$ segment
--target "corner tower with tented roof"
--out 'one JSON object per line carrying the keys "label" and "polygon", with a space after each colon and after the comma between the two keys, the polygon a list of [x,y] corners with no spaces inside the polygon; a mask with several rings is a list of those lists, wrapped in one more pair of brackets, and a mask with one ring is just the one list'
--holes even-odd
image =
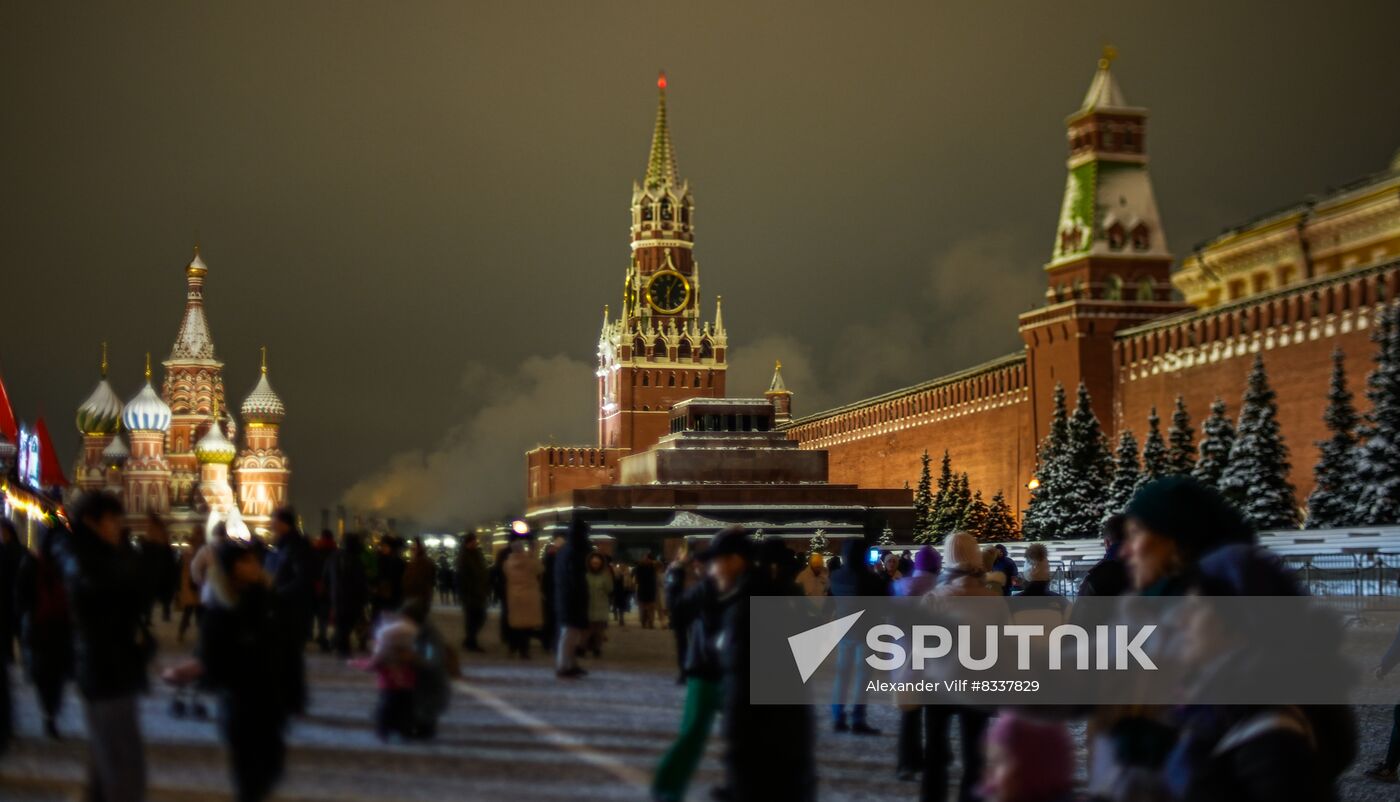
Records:
{"label": "corner tower with tented roof", "polygon": [[624,278],[621,311],[614,319],[606,308],[598,348],[599,446],[636,452],[648,448],[667,433],[670,407],[679,402],[693,397],[724,397],[727,342],[717,296],[713,323],[702,320],[700,271],[693,252],[695,207],[690,185],[679,177],[667,116],[665,73],[658,77],[658,105],[645,177],[633,185],[630,228],[630,258]]}
{"label": "corner tower with tented roof", "polygon": [[1027,348],[1034,443],[1045,434],[1055,384],[1073,389],[1081,381],[1088,386],[1099,421],[1112,421],[1116,379],[1112,358],[1115,331],[1188,308],[1172,299],[1171,260],[1148,169],[1146,109],[1129,105],[1111,69],[1117,52],[1107,46],[1079,110],[1067,117],[1067,181],[1049,262],[1044,266],[1047,282],[1046,305],[1020,316],[1019,329]]}

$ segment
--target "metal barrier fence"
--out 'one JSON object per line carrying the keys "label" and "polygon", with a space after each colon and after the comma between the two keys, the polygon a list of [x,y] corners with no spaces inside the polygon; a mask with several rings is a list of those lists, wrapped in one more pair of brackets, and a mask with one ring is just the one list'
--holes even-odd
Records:
{"label": "metal barrier fence", "polygon": [[[1285,554],[1280,556],[1286,566],[1293,571],[1301,584],[1314,596],[1359,597],[1386,601],[1385,607],[1400,608],[1400,554],[1356,553],[1352,554]],[[1072,598],[1096,561],[1083,559],[1063,559],[1052,562],[1051,589]]]}

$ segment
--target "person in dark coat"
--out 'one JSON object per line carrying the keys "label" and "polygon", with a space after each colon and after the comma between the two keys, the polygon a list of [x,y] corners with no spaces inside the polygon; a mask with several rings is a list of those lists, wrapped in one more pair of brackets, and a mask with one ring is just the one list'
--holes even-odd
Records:
{"label": "person in dark coat", "polygon": [[403,541],[395,535],[385,535],[380,540],[376,558],[372,601],[371,618],[376,620],[383,611],[397,611],[403,604],[403,580],[406,564],[402,556]]}
{"label": "person in dark coat", "polygon": [[640,612],[640,625],[647,629],[654,628],[658,595],[658,566],[653,554],[649,551],[633,569],[636,597]]}
{"label": "person in dark coat", "polygon": [[490,581],[487,564],[477,535],[470,532],[463,536],[456,560],[458,595],[464,614],[464,632],[463,648],[471,652],[483,652],[479,642],[479,634],[485,623],[490,592]]}
{"label": "person in dark coat", "polygon": [[[1393,722],[1385,757],[1366,771],[1365,775],[1373,779],[1385,782],[1397,782],[1397,770],[1400,766],[1400,704],[1396,704],[1393,711]],[[1400,666],[1400,629],[1397,629],[1395,637],[1374,672],[1376,679],[1384,679],[1395,667]]]}
{"label": "person in dark coat", "polygon": [[416,599],[421,599],[428,610],[431,610],[434,589],[436,582],[436,567],[427,552],[423,539],[417,536],[412,542],[409,560],[405,567],[403,578],[403,589],[404,603],[408,604]]}
{"label": "person in dark coat", "polygon": [[287,702],[294,713],[301,714],[306,711],[307,699],[304,647],[311,633],[315,601],[314,578],[311,573],[311,546],[299,529],[295,512],[289,507],[283,507],[274,512],[271,525],[273,550],[266,557],[265,566],[270,579],[274,617],[286,641],[281,652],[286,661],[285,674]]}
{"label": "person in dark coat", "polygon": [[[1350,708],[1337,706],[1253,705],[1214,705],[1186,704],[1174,710],[1178,739],[1165,764],[1164,777],[1173,798],[1205,802],[1232,802],[1236,800],[1268,800],[1272,802],[1325,802],[1336,799],[1336,779],[1355,759],[1355,725]],[[1267,645],[1256,643],[1248,650],[1231,650],[1229,645],[1246,638],[1244,630],[1256,626],[1245,619],[1226,615],[1202,619],[1183,640],[1181,659],[1199,667],[1186,691],[1210,687],[1222,677],[1249,677],[1278,668],[1288,651],[1280,643],[1278,654],[1271,654]],[[1238,543],[1221,546],[1204,555],[1197,564],[1194,592],[1208,596],[1278,597],[1307,595],[1279,558],[1249,543]],[[1331,642],[1311,642],[1315,661],[1331,660],[1343,665],[1341,633]],[[1156,521],[1142,521],[1139,525],[1154,526]]]}
{"label": "person in dark coat", "polygon": [[790,551],[780,543],[762,545],[756,554],[743,527],[730,527],[719,534],[702,557],[721,597],[727,600],[720,639],[723,698],[725,797],[733,802],[809,802],[816,799],[815,734],[810,705],[753,705],[750,694],[751,598],[757,596],[802,596],[799,586],[783,576],[791,572],[791,566],[770,558],[780,549]]}
{"label": "person in dark coat", "polygon": [[92,797],[107,802],[140,802],[145,797],[145,760],[137,698],[147,685],[147,665],[155,644],[141,623],[150,600],[146,576],[139,558],[123,536],[123,510],[120,502],[108,493],[88,493],[70,508],[71,533],[57,551],[74,625],[75,678],[84,706],[90,759],[88,785]]}
{"label": "person in dark coat", "polygon": [[347,532],[344,536],[340,547],[328,561],[326,577],[334,626],[334,649],[340,657],[350,657],[352,635],[358,634],[360,648],[364,649],[367,642],[364,617],[370,593],[364,565],[364,547],[361,535],[355,532]]}
{"label": "person in dark coat", "polygon": [[[163,519],[155,513],[147,515],[147,528],[139,543],[139,553],[149,578],[153,606],[158,605],[162,608],[162,620],[168,622],[172,603],[178,586],[178,558],[170,542],[168,530]],[[152,619],[152,610],[147,609],[145,621],[149,624]]]}
{"label": "person in dark coat", "polygon": [[49,737],[56,740],[60,737],[56,723],[62,704],[64,684],[71,678],[73,666],[72,628],[67,596],[56,554],[58,544],[63,535],[62,530],[50,529],[41,538],[39,551],[26,556],[19,569],[16,586],[22,646],[27,672],[36,691],[44,719],[44,730]]}
{"label": "person in dark coat", "polygon": [[[858,700],[863,699],[869,673],[869,668],[865,661],[865,645],[860,637],[849,635],[836,648],[836,676],[832,692],[831,713],[835,731],[869,735],[879,734],[879,730],[869,725],[866,719],[866,705]],[[844,541],[842,566],[831,573],[829,593],[834,597],[855,597],[882,596],[887,594],[886,584],[872,572],[865,558],[866,542],[857,538]],[[847,717],[847,699],[851,700],[849,721]]]}
{"label": "person in dark coat", "polygon": [[666,607],[669,613],[669,624],[675,641],[677,665],[679,670],[677,684],[684,684],[686,680],[687,649],[691,624],[690,611],[684,603],[684,598],[694,585],[692,579],[695,563],[688,555],[680,553],[668,567],[664,576],[663,587]]}
{"label": "person in dark coat", "polygon": [[1088,571],[1078,590],[1078,596],[1119,596],[1125,594],[1132,587],[1121,553],[1126,534],[1126,516],[1119,514],[1111,516],[1104,521],[1102,531],[1105,550],[1104,557]]}
{"label": "person in dark coat", "polygon": [[312,545],[309,555],[309,574],[312,579],[315,633],[316,641],[323,652],[332,651],[329,635],[331,612],[331,603],[328,579],[328,566],[336,554],[336,545],[334,536],[329,529],[323,529]]}
{"label": "person in dark coat", "polygon": [[587,522],[575,519],[571,524],[565,541],[555,559],[555,587],[554,598],[556,618],[561,628],[556,651],[556,672],[560,677],[575,678],[587,673],[577,664],[577,652],[582,645],[589,627],[589,593],[586,578],[588,557],[592,550]]}
{"label": "person in dark coat", "polygon": [[269,797],[285,766],[284,732],[288,716],[294,709],[293,688],[285,686],[286,649],[292,647],[275,615],[276,602],[269,590],[258,553],[247,543],[230,538],[219,545],[206,578],[212,590],[201,623],[196,659],[165,671],[162,678],[177,685],[195,681],[219,694],[219,730],[228,750],[231,775],[237,802],[258,802]]}
{"label": "person in dark coat", "polygon": [[720,643],[726,610],[737,594],[732,593],[722,598],[714,581],[704,580],[696,584],[668,605],[671,612],[671,626],[683,634],[687,642],[682,650],[682,682],[687,686],[679,734],[657,766],[652,786],[652,798],[660,802],[679,802],[685,798],[687,788],[702,757],[723,697],[723,677]]}
{"label": "person in dark coat", "polygon": [[26,551],[17,531],[8,518],[0,516],[0,666],[7,666],[14,662],[15,652],[14,645],[19,632],[18,614],[15,608],[14,588],[15,578]]}
{"label": "person in dark coat", "polygon": [[564,538],[556,532],[542,550],[540,557],[542,568],[541,584],[543,605],[544,624],[539,633],[542,648],[548,653],[553,653],[559,633],[556,606],[554,599],[555,591],[555,583],[554,576],[558,551]]}

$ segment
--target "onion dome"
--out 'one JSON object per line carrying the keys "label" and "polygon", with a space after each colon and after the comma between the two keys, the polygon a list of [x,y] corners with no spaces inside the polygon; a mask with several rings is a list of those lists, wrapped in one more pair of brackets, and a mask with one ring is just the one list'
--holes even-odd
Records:
{"label": "onion dome", "polygon": [[171,421],[172,413],[170,408],[155,391],[151,383],[150,357],[147,353],[147,365],[145,373],[146,383],[142,390],[128,402],[122,415],[122,422],[128,431],[168,431]]}
{"label": "onion dome", "polygon": [[124,463],[130,454],[129,450],[121,435],[117,434],[102,452],[102,457],[104,464],[111,465],[119,465]]}
{"label": "onion dome", "polygon": [[237,452],[236,446],[225,435],[220,420],[219,412],[216,400],[213,415],[213,421],[205,435],[197,442],[194,449],[196,457],[200,463],[229,464],[236,458]]}
{"label": "onion dome", "polygon": [[285,406],[280,398],[270,385],[267,374],[266,347],[263,347],[261,373],[258,383],[241,405],[240,414],[247,423],[280,423],[285,416]]}
{"label": "onion dome", "polygon": [[123,405],[107,380],[107,362],[106,343],[103,343],[100,381],[87,400],[78,408],[76,422],[79,432],[85,435],[107,435],[114,434],[119,430]]}

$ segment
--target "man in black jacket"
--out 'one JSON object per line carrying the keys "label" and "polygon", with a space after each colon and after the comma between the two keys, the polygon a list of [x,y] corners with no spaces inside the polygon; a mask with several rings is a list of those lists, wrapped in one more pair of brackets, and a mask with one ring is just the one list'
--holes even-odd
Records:
{"label": "man in black jacket", "polygon": [[107,493],[89,493],[72,506],[70,519],[73,529],[58,552],[75,628],[75,676],[84,705],[90,755],[89,776],[90,797],[108,802],[140,802],[145,796],[145,759],[136,697],[146,688],[146,666],[152,643],[140,620],[151,602],[142,562],[122,536],[123,511],[119,500]]}
{"label": "man in black jacket", "polygon": [[[835,731],[875,736],[880,731],[867,723],[864,697],[869,668],[865,661],[865,643],[859,636],[849,635],[841,641],[836,650],[836,673],[832,694],[831,712]],[[832,572],[830,578],[830,595],[834,597],[888,596],[888,585],[872,572],[866,559],[867,543],[873,542],[856,538],[843,543],[843,559],[841,567]],[[847,706],[851,717],[847,719]]]}
{"label": "man in black jacket", "polygon": [[803,596],[801,589],[792,580],[791,551],[773,538],[752,549],[743,527],[730,527],[719,534],[704,556],[724,607],[719,659],[722,670],[725,781],[724,793],[731,802],[811,802],[816,799],[815,734],[811,705],[754,705],[751,700],[751,598],[759,596]]}
{"label": "man in black jacket", "polygon": [[1120,596],[1127,592],[1130,586],[1127,569],[1120,555],[1126,533],[1126,515],[1116,514],[1105,520],[1102,530],[1105,552],[1104,557],[1089,570],[1079,588],[1079,596]]}
{"label": "man in black jacket", "polygon": [[556,556],[554,570],[556,617],[561,630],[557,648],[556,671],[561,678],[578,678],[586,673],[577,663],[577,653],[589,625],[588,607],[589,597],[586,576],[588,558],[592,548],[588,533],[588,523],[575,519],[571,524],[566,540]]}
{"label": "man in black jacket", "polygon": [[311,633],[314,616],[314,578],[311,573],[310,545],[299,529],[295,512],[289,507],[282,507],[274,513],[271,525],[273,534],[272,543],[273,549],[266,558],[265,568],[271,579],[273,615],[284,639],[285,679],[288,704],[295,715],[304,713],[307,705],[304,647]]}

